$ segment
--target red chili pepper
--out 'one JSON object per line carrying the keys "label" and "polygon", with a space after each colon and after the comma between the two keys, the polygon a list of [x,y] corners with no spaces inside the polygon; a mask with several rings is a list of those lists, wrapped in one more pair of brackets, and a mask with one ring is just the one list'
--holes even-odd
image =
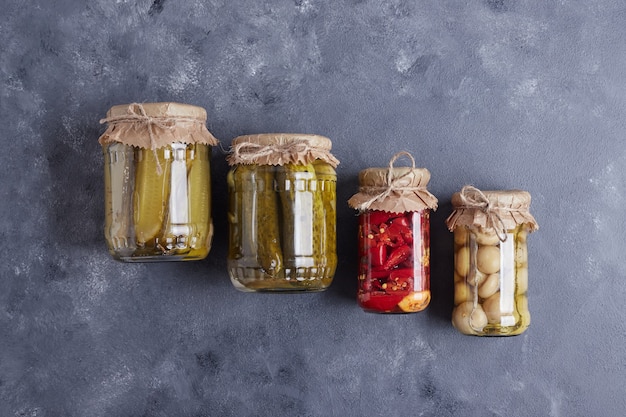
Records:
{"label": "red chili pepper", "polygon": [[[409,220],[405,217],[399,217],[394,219],[393,219],[391,223],[398,226],[406,228],[410,230],[411,225]],[[410,216],[413,213],[409,213]]]}
{"label": "red chili pepper", "polygon": [[403,245],[393,250],[383,265],[383,268],[388,270],[393,268],[408,259],[411,255],[411,248],[407,245]]}
{"label": "red chili pepper", "polygon": [[383,245],[377,245],[370,248],[369,257],[370,255],[370,261],[373,266],[382,266],[385,262],[387,258],[387,248]]}
{"label": "red chili pepper", "polygon": [[414,240],[413,236],[413,232],[410,230],[402,234],[402,236],[404,240],[408,245],[412,245]]}
{"label": "red chili pepper", "polygon": [[373,267],[367,274],[366,272],[366,277],[368,277],[371,279],[377,279],[388,278],[390,273],[390,271]]}
{"label": "red chili pepper", "polygon": [[[413,231],[411,226],[412,222],[406,217],[400,217],[393,220],[390,229],[393,229],[395,233],[400,235],[405,243],[409,245],[413,244]],[[412,214],[411,212],[406,216],[411,216]]]}
{"label": "red chili pepper", "polygon": [[377,294],[368,293],[364,294],[360,294],[358,298],[360,304],[362,308],[369,310],[380,312],[388,312],[392,311],[396,308],[398,303],[404,298],[405,294],[394,295],[384,294]]}
{"label": "red chili pepper", "polygon": [[404,261],[398,265],[400,269],[401,268],[403,269],[408,268],[413,269],[414,267],[414,261],[412,258],[408,258],[410,259]]}
{"label": "red chili pepper", "polygon": [[414,274],[414,269],[412,268],[400,268],[402,269],[397,269],[392,271],[389,276],[390,280],[395,280],[393,281],[399,280],[406,281],[409,279],[413,280]]}
{"label": "red chili pepper", "polygon": [[377,245],[377,242],[378,244],[376,237],[371,233],[367,233],[369,234],[364,234],[361,239],[363,250],[365,252],[369,249]]}
{"label": "red chili pepper", "polygon": [[369,211],[371,212],[367,212],[366,216],[368,216],[368,219],[370,224],[375,227],[379,227],[381,224],[386,223],[389,219],[391,214],[383,211]]}
{"label": "red chili pepper", "polygon": [[412,237],[410,234],[410,230],[402,226],[393,223],[387,228],[386,234],[388,241],[389,246],[396,247],[400,246],[406,243],[404,236],[408,234],[412,241]]}
{"label": "red chili pepper", "polygon": [[406,294],[414,290],[414,268],[403,268],[401,269],[397,269],[392,271],[389,276],[389,282],[392,286],[392,290],[397,291],[401,291]]}

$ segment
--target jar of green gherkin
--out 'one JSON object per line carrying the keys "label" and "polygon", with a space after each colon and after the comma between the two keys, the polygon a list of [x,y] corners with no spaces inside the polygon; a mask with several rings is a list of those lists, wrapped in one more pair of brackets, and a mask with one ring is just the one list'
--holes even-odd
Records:
{"label": "jar of green gherkin", "polygon": [[103,148],[105,181],[105,236],[110,254],[117,260],[129,262],[198,260],[206,257],[210,249],[213,231],[211,212],[210,148],[218,142],[206,128],[207,113],[203,108],[179,103],[163,102],[159,103],[135,103],[113,106],[101,122],[109,125],[99,141]]}
{"label": "jar of green gherkin", "polygon": [[299,134],[260,134],[241,136],[233,140],[228,160],[231,167],[227,177],[229,196],[229,236],[228,269],[233,285],[241,291],[322,291],[331,284],[337,264],[336,245],[336,175],[335,168],[339,162],[330,152],[332,143],[328,138],[319,135]]}

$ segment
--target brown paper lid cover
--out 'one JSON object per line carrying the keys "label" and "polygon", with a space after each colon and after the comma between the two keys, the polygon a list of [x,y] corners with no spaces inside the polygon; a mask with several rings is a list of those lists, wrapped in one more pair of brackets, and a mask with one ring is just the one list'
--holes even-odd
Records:
{"label": "brown paper lid cover", "polygon": [[331,153],[332,142],[328,137],[312,134],[272,133],[265,134],[243,135],[236,138],[232,141],[230,153],[227,158],[229,165],[246,164],[267,165],[308,164],[316,160],[321,160],[335,167],[340,163]]}
{"label": "brown paper lid cover", "polygon": [[[360,211],[375,210],[396,213],[413,212],[428,209],[436,210],[438,202],[435,196],[426,189],[431,176],[429,171],[425,168],[415,168],[413,157],[407,152],[400,152],[394,156],[390,162],[390,166],[386,168],[370,168],[363,170],[359,173],[359,181],[360,185],[359,192],[348,200],[349,206]],[[406,155],[410,157],[413,163],[413,167],[394,167],[393,162],[401,155]]]}
{"label": "brown paper lid cover", "polygon": [[454,210],[446,222],[450,232],[459,226],[465,226],[491,228],[498,230],[502,227],[509,230],[526,223],[530,231],[535,231],[539,227],[535,219],[530,212],[531,196],[527,191],[519,190],[505,190],[483,191],[471,186],[465,186],[461,191],[453,194],[451,202]]}
{"label": "brown paper lid cover", "polygon": [[187,104],[171,102],[159,102],[157,103],[133,103],[113,106],[107,113],[106,119],[101,119],[100,123],[107,123],[108,127],[99,139],[100,144],[105,145],[112,142],[116,142],[147,149],[157,149],[173,143],[196,143],[214,146],[218,143],[217,139],[209,132],[206,126],[207,114],[204,108]]}

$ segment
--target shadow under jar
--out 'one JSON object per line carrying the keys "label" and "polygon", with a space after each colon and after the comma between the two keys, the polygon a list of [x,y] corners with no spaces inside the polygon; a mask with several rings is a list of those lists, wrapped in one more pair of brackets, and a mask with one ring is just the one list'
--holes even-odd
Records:
{"label": "shadow under jar", "polygon": [[[424,310],[429,304],[431,299],[430,284],[430,211],[437,208],[437,200],[426,188],[431,175],[426,169],[416,168],[412,156],[406,152],[401,152],[391,160],[389,168],[371,168],[361,171],[359,176],[360,184],[359,192],[350,199],[348,203],[352,207],[359,210],[359,257],[357,302],[365,311],[379,313],[414,313]],[[394,160],[404,155],[409,156],[413,164],[412,168],[400,167],[393,167]]]}
{"label": "shadow under jar", "polygon": [[455,328],[463,334],[481,336],[511,336],[523,333],[530,325],[527,294],[528,286],[528,263],[527,234],[539,228],[529,211],[530,195],[524,191],[481,191],[473,187],[464,187],[462,191],[453,195],[452,203],[455,210],[448,220],[448,226],[454,233],[455,266],[454,279],[454,307],[452,321]]}
{"label": "shadow under jar", "polygon": [[205,127],[206,113],[203,108],[177,103],[135,103],[128,105],[113,106],[103,121],[109,124],[107,131],[100,138],[104,153],[105,195],[105,236],[110,254],[117,260],[131,262],[174,261],[200,260],[206,257],[210,249],[213,230],[211,211],[211,186],[210,168],[211,146],[218,143]]}
{"label": "shadow under jar", "polygon": [[235,139],[228,159],[231,166],[227,179],[229,194],[229,237],[228,269],[231,281],[237,290],[275,292],[322,291],[331,284],[337,264],[336,245],[336,173],[334,168],[339,163],[330,153],[331,141],[323,136],[296,134],[262,134],[241,136]]}

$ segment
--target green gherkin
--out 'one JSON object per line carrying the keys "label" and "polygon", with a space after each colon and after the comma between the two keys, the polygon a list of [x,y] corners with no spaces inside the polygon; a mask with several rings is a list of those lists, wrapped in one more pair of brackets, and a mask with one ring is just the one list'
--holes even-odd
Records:
{"label": "green gherkin", "polygon": [[325,220],[324,225],[325,237],[324,242],[325,246],[323,249],[322,254],[326,256],[326,263],[330,270],[329,272],[332,277],[337,264],[336,243],[336,172],[334,168],[328,164],[320,160],[316,160],[313,164],[317,175],[318,183],[321,188],[321,193],[324,210]]}
{"label": "green gherkin", "polygon": [[236,191],[230,194],[234,196],[230,203],[233,210],[231,214],[231,240],[230,257],[234,258],[254,258],[267,276],[277,278],[283,274],[283,259],[280,244],[277,198],[273,188],[274,179],[272,166],[241,165],[232,170],[233,174],[227,179],[230,187]]}
{"label": "green gherkin", "polygon": [[229,170],[226,178],[229,197],[229,209],[228,213],[229,231],[229,248],[228,259],[236,259],[240,258],[243,252],[242,243],[242,229],[241,231],[242,220],[241,205],[242,199],[236,189],[234,169]]}
{"label": "green gherkin", "polygon": [[257,195],[257,204],[256,217],[258,234],[257,239],[258,260],[265,273],[273,277],[278,277],[283,271],[283,257],[280,245],[277,195],[274,191],[274,178],[273,167],[269,166],[259,166],[258,173],[257,185],[261,190]]}
{"label": "green gherkin", "polygon": [[[195,150],[195,157],[189,169],[188,180],[188,195],[190,196],[189,217],[190,223],[196,227],[194,235],[190,244],[192,250],[189,254],[199,257],[205,257],[209,250],[211,244],[212,234],[211,203],[211,193],[210,166],[209,162],[210,158],[211,150],[209,146],[202,144],[189,145]],[[192,158],[188,158],[188,166],[191,159]]]}
{"label": "green gherkin", "polygon": [[324,204],[315,169],[313,164],[300,165],[296,164],[287,164],[277,169],[276,178],[279,185],[283,220],[282,244],[285,268],[290,270],[288,274],[294,278],[309,278],[298,276],[298,268],[309,268],[320,264],[320,260],[324,253],[325,226]]}
{"label": "green gherkin", "polygon": [[[163,229],[170,189],[169,180],[170,158],[166,159],[164,155],[164,147],[155,151],[148,149],[139,149],[137,153],[141,155],[137,163],[135,183],[134,204],[134,220],[135,230],[138,246],[143,247],[154,244],[154,240]],[[158,167],[162,167],[160,173]]]}
{"label": "green gherkin", "polygon": [[109,145],[104,152],[105,156],[105,235],[111,251],[117,257],[118,253],[127,256],[135,250],[134,228],[132,218],[133,209],[132,204],[132,190],[134,186],[135,167],[134,162],[134,151],[132,146],[116,142]]}

